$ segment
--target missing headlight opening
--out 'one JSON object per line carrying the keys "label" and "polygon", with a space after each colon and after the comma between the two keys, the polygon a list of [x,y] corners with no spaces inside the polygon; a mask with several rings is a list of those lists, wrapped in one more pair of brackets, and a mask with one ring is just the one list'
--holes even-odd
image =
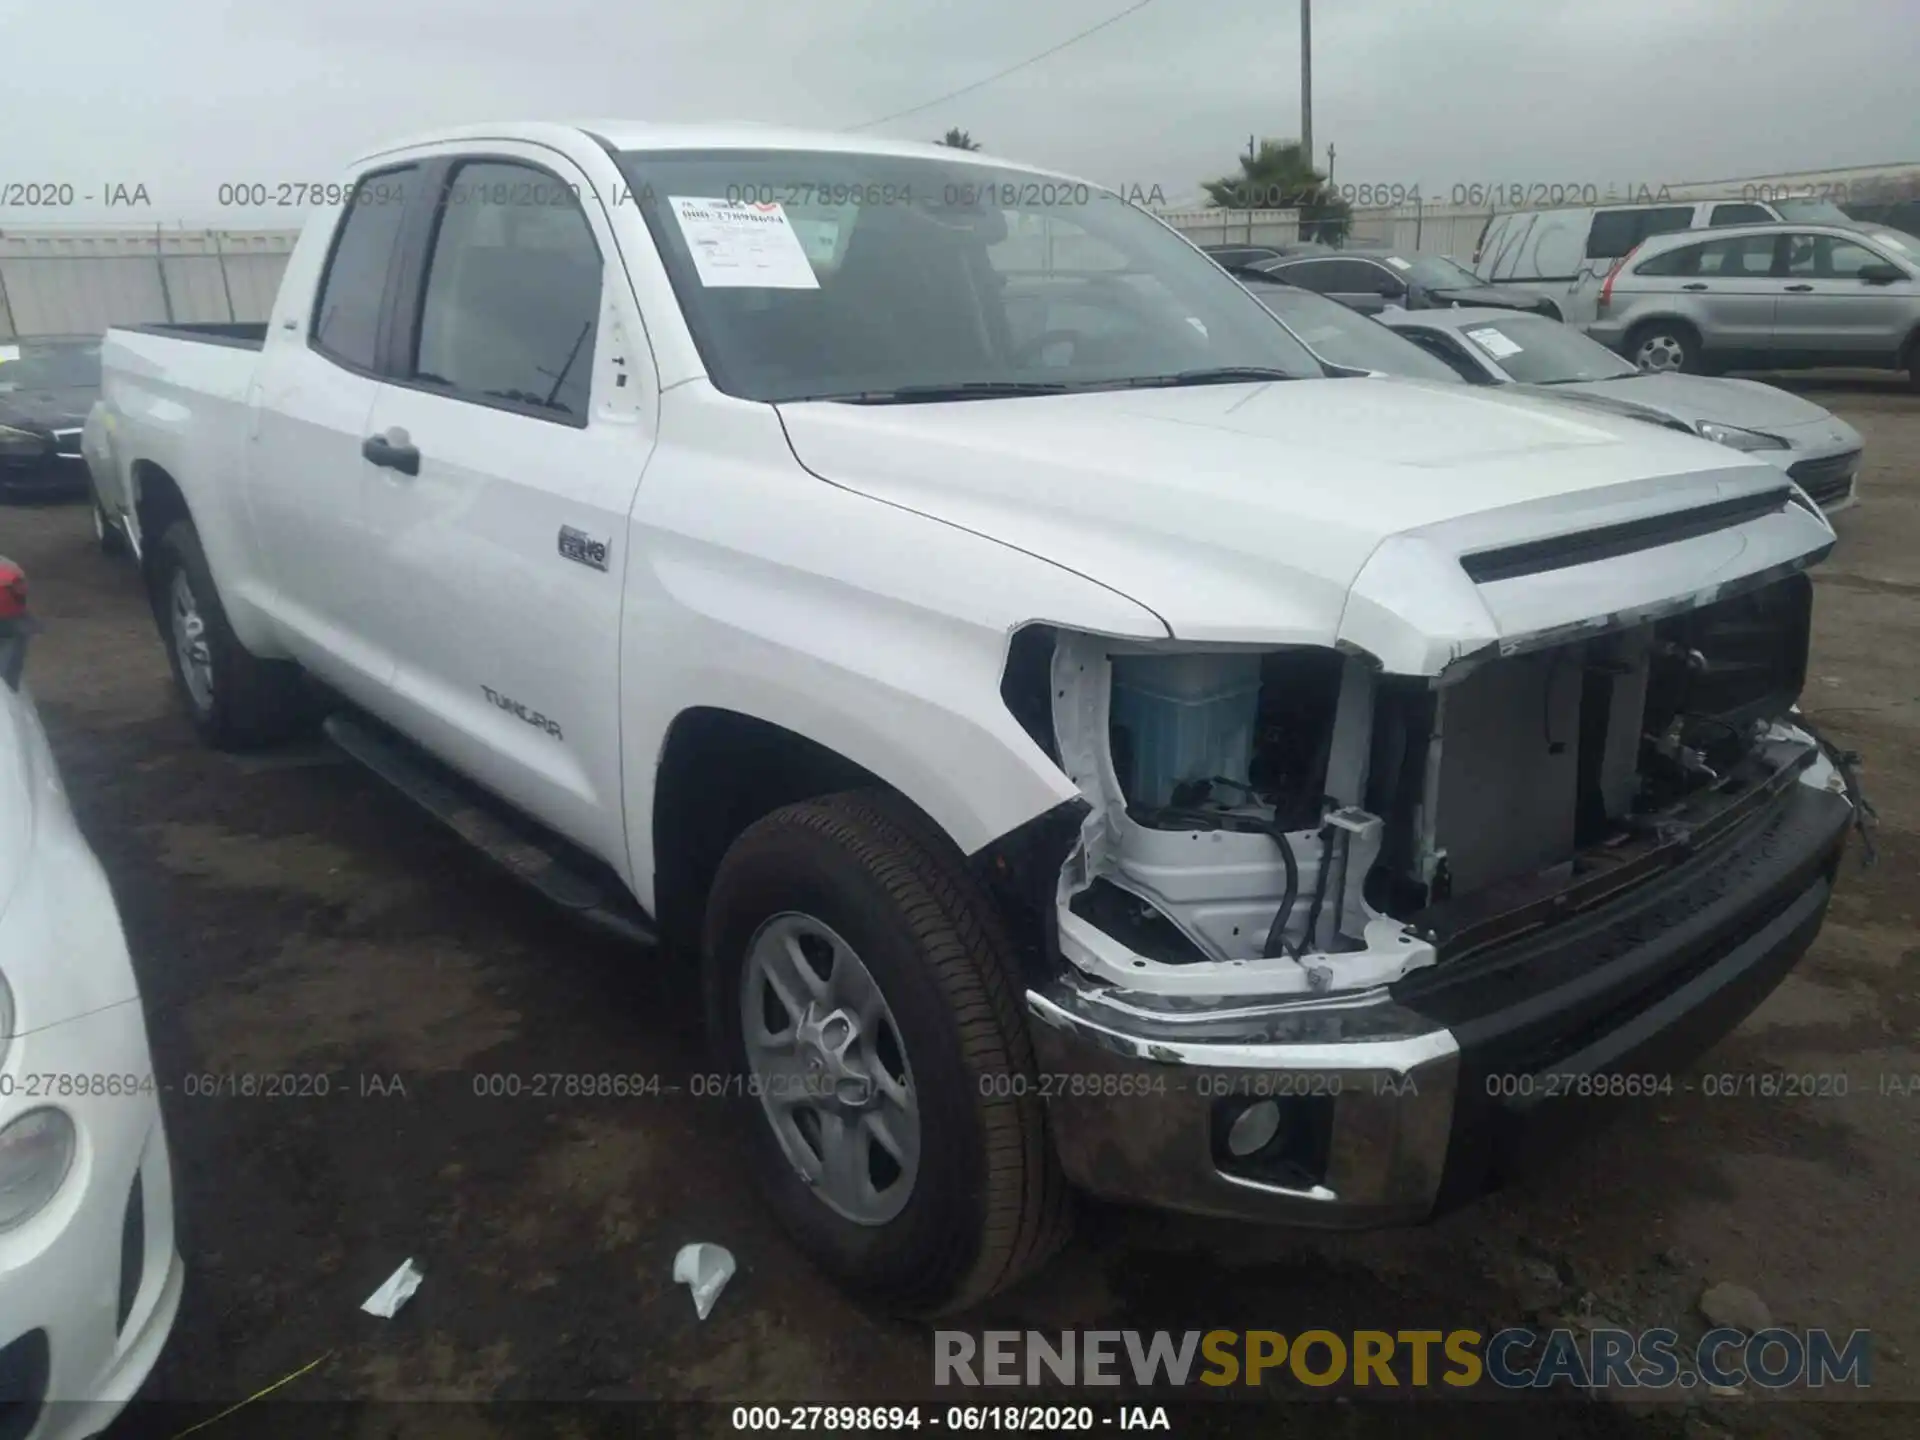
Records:
{"label": "missing headlight opening", "polygon": [[[1368,990],[1583,909],[1712,842],[1822,756],[1791,719],[1805,676],[1811,585],[1798,574],[1681,614],[1525,653],[1480,659],[1437,678],[1382,674],[1368,657],[1322,649],[1173,648],[1038,631],[1051,643],[1051,750],[1092,807],[1057,890],[1062,952],[1095,977],[1129,989],[1223,997]],[[1019,651],[1030,689],[1041,671],[1031,643]],[[1022,720],[1038,730],[1030,696]]]}

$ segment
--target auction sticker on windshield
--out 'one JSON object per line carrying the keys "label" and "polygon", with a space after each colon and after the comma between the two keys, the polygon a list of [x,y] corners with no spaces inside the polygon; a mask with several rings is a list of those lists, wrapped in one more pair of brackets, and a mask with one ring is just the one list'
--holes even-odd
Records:
{"label": "auction sticker on windshield", "polygon": [[1402,271],[1407,271],[1411,269],[1411,263],[1399,257],[1386,257],[1386,263],[1395,268]]}
{"label": "auction sticker on windshield", "polygon": [[1497,329],[1482,328],[1466,331],[1468,337],[1496,359],[1503,359],[1522,352],[1523,348]]}
{"label": "auction sticker on windshield", "polygon": [[726,199],[673,196],[669,200],[690,252],[701,285],[712,288],[818,289],[819,282],[800,239],[780,203],[731,202]]}

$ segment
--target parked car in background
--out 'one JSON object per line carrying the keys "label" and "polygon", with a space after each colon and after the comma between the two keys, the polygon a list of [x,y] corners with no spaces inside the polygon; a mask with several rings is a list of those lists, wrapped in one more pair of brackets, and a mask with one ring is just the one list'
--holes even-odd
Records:
{"label": "parked car in background", "polygon": [[1379,322],[1329,298],[1254,271],[1237,272],[1251,293],[1326,365],[1384,375],[1461,384],[1453,368]]}
{"label": "parked car in background", "polygon": [[1722,199],[1705,201],[1682,200],[1622,205],[1574,207],[1494,213],[1484,226],[1473,253],[1472,269],[1487,282],[1538,290],[1553,297],[1569,323],[1585,324],[1593,296],[1584,285],[1637,245],[1658,234],[1784,220],[1816,222],[1844,221],[1847,217],[1832,201],[1821,199],[1760,201]]}
{"label": "parked car in background", "polygon": [[107,879],[74,819],[22,673],[26,647],[25,580],[14,566],[0,558],[0,1401],[0,1433],[42,1440],[75,1440],[103,1429],[132,1396],[157,1359],[177,1316],[184,1268],[175,1244],[169,1155],[138,986]]}
{"label": "parked car in background", "polygon": [[15,358],[0,358],[0,498],[73,494],[83,490],[87,476],[80,452],[81,426],[100,388],[100,337],[20,341]]}
{"label": "parked car in background", "polygon": [[1795,223],[1733,228],[1712,237],[1667,234],[1646,242],[1619,260],[1600,287],[1588,334],[1632,360],[1643,370],[1695,372],[1712,368],[1781,369],[1832,367],[1902,369],[1920,386],[1920,238],[1882,227],[1836,222],[1817,225]]}
{"label": "parked car in background", "polygon": [[1492,306],[1537,312],[1559,318],[1559,310],[1548,297],[1520,288],[1489,285],[1452,260],[1432,255],[1405,254],[1390,249],[1346,248],[1329,255],[1316,255],[1255,262],[1252,268],[1332,298],[1364,314],[1376,314],[1392,306],[1415,309],[1455,305]]}
{"label": "parked car in background", "polygon": [[1224,268],[1229,270],[1273,259],[1283,258],[1284,253],[1280,247],[1273,245],[1248,244],[1203,244],[1199,248]]}
{"label": "parked car in background", "polygon": [[1255,265],[1267,261],[1303,255],[1337,253],[1333,247],[1317,241],[1296,241],[1271,244],[1206,244],[1199,247],[1224,268],[1231,270]]}
{"label": "parked car in background", "polygon": [[1784,469],[1828,515],[1854,504],[1863,443],[1858,430],[1818,405],[1763,382],[1670,373],[1647,373],[1565,323],[1492,309],[1464,309],[1389,313],[1380,321],[1475,384],[1512,386],[1557,398],[1596,402],[1616,410],[1685,429]]}

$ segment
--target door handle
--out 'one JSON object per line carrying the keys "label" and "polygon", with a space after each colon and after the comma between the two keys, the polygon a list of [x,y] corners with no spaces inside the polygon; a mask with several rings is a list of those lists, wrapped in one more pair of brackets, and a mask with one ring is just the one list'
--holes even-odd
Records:
{"label": "door handle", "polygon": [[1681,288],[1686,291],[1704,291],[1708,288],[1704,282],[1692,282],[1683,285]]}
{"label": "door handle", "polygon": [[403,439],[397,442],[384,435],[374,435],[363,440],[361,451],[364,458],[377,466],[392,469],[409,476],[418,476],[421,456],[418,448]]}
{"label": "door handle", "polygon": [[1788,285],[1785,289],[1787,293],[1799,293],[1810,292],[1815,288],[1810,284],[1802,283]]}

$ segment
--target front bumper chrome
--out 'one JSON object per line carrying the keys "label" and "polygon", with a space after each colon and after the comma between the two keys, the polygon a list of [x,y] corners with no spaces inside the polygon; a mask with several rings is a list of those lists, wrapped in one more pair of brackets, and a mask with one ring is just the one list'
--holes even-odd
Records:
{"label": "front bumper chrome", "polygon": [[[1180,1000],[1107,988],[1068,967],[1025,996],[1057,1154],[1070,1181],[1099,1197],[1206,1215],[1327,1228],[1356,1228],[1417,1222],[1498,1186],[1618,1097],[1646,1092],[1596,1077],[1670,1078],[1749,1014],[1789,971],[1820,929],[1853,810],[1823,763],[1806,768],[1767,813],[1596,909],[1372,991],[1341,997],[1238,1002]],[[1247,1158],[1222,1143],[1239,1111],[1271,1099],[1282,1113],[1274,1145]]]}
{"label": "front bumper chrome", "polygon": [[[1099,1196],[1194,1213],[1318,1226],[1363,1226],[1417,1221],[1430,1211],[1441,1182],[1458,1073],[1458,1047],[1451,1032],[1402,1010],[1383,994],[1346,1003],[1290,1002],[1205,1016],[1209,1030],[1244,1028],[1240,1038],[1200,1039],[1180,1033],[1202,1028],[1198,1021],[1148,1014],[1069,975],[1027,994],[1043,1091],[1048,1099],[1057,1153],[1071,1181]],[[1325,1164],[1308,1178],[1239,1165],[1219,1145],[1233,1113],[1271,1099],[1288,1123],[1324,1129]]]}

